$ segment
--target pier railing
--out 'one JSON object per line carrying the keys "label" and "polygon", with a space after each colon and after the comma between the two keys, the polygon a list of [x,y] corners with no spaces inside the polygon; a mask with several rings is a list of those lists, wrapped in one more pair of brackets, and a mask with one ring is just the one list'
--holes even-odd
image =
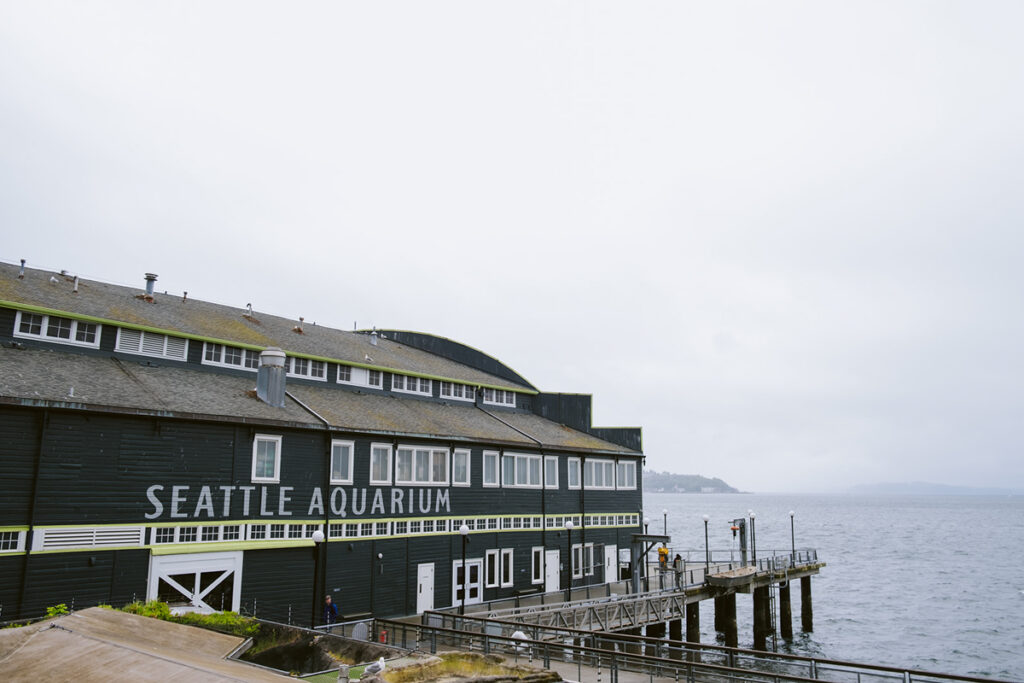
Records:
{"label": "pier railing", "polygon": [[670,679],[800,683],[812,681],[828,681],[836,683],[1009,683],[998,679],[959,675],[748,650],[646,637],[555,627],[546,627],[437,612],[426,614],[422,624],[380,619],[374,621],[375,633],[385,632],[388,645],[434,653],[440,650],[452,649],[501,654],[518,662],[562,670],[568,667],[576,667],[577,680],[597,680],[618,683],[620,670]]}

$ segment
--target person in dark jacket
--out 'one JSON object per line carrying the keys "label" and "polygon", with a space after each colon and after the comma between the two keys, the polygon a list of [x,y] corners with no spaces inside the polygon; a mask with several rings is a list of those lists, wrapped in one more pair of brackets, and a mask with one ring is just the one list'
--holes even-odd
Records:
{"label": "person in dark jacket", "polygon": [[336,604],[332,600],[332,596],[328,595],[325,598],[325,602],[323,612],[323,624],[332,624],[336,623],[338,616],[338,609]]}

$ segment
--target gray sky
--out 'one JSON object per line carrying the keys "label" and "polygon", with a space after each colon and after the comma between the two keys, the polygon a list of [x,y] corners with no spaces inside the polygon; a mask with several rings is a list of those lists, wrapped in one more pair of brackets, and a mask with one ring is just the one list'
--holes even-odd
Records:
{"label": "gray sky", "polygon": [[544,390],[592,393],[598,426],[642,425],[649,468],[719,477],[747,491],[824,491],[863,482],[923,480],[951,484],[1024,488],[1021,348],[1024,84],[1024,2],[483,2],[0,2],[0,258],[140,287],[146,270],[160,274],[158,289],[351,329],[352,325],[414,329],[450,337],[499,357]]}

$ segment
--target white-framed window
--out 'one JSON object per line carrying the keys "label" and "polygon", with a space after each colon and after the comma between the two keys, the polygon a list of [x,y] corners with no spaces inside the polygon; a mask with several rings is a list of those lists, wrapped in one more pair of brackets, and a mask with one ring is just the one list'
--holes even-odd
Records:
{"label": "white-framed window", "polygon": [[586,576],[594,576],[594,543],[585,543],[583,549],[583,571]]}
{"label": "white-framed window", "polygon": [[485,556],[485,587],[492,588],[499,586],[499,578],[498,567],[500,551],[496,549],[491,550],[487,550]]}
{"label": "white-framed window", "polygon": [[567,485],[569,489],[580,489],[581,485],[580,475],[581,463],[580,458],[576,457],[567,459]]}
{"label": "white-framed window", "polygon": [[391,445],[387,444],[373,443],[371,447],[370,470],[370,484],[391,485],[391,461],[392,449]]}
{"label": "white-framed window", "polygon": [[544,488],[549,489],[555,489],[559,488],[558,473],[558,456],[544,456]]}
{"label": "white-framed window", "polygon": [[203,358],[202,363],[208,365],[214,365],[252,370],[258,370],[260,353],[254,350],[228,345],[209,342],[204,342]]}
{"label": "white-framed window", "polygon": [[101,325],[58,316],[17,311],[14,329],[14,337],[37,338],[64,344],[70,344],[95,348],[99,348]]}
{"label": "white-framed window", "polygon": [[457,486],[470,486],[470,467],[471,451],[467,449],[455,449],[452,454],[452,485]]}
{"label": "white-framed window", "polygon": [[336,380],[337,383],[378,388],[382,388],[382,371],[342,364],[338,365]]}
{"label": "white-framed window", "polygon": [[571,574],[573,578],[581,578],[583,575],[583,544],[573,544],[571,555]]}
{"label": "white-framed window", "polygon": [[291,356],[287,356],[285,365],[288,376],[306,378],[325,381],[327,364],[323,361]]}
{"label": "white-framed window", "polygon": [[541,488],[541,455],[512,454],[507,453],[502,456],[502,487]]}
{"label": "white-framed window", "polygon": [[21,552],[25,550],[25,538],[26,534],[24,530],[0,530],[0,553]]}
{"label": "white-framed window", "polygon": [[588,459],[584,461],[583,486],[587,489],[615,489],[614,470],[614,460]]}
{"label": "white-framed window", "polygon": [[493,405],[506,406],[510,406],[514,407],[516,404],[516,396],[514,391],[488,388],[484,388],[484,403]]}
{"label": "white-framed window", "polygon": [[503,549],[501,552],[500,579],[502,587],[512,587],[514,582],[513,567],[513,549]]}
{"label": "white-framed window", "polygon": [[397,374],[392,374],[392,390],[405,393],[414,393],[427,395],[431,395],[432,391],[430,379],[421,378]]}
{"label": "white-framed window", "polygon": [[256,434],[253,443],[252,472],[252,482],[259,482],[276,483],[280,481],[281,450],[282,436]]}
{"label": "white-framed window", "polygon": [[440,397],[447,398],[463,401],[467,401],[471,402],[475,401],[475,390],[473,386],[452,382],[440,381]]}
{"label": "white-framed window", "polygon": [[331,484],[353,484],[353,479],[354,444],[352,441],[332,440],[331,472],[330,481]]}
{"label": "white-framed window", "polygon": [[531,584],[538,584],[544,583],[545,578],[544,573],[544,546],[531,548]]}
{"label": "white-framed window", "polygon": [[616,465],[616,487],[619,489],[636,489],[636,463],[633,461],[618,461]]}
{"label": "white-framed window", "polygon": [[499,453],[495,451],[484,451],[482,457],[483,466],[482,470],[483,478],[482,484],[486,487],[495,487],[499,486],[499,475],[498,471],[499,457]]}
{"label": "white-framed window", "polygon": [[395,462],[395,484],[421,484],[444,485],[449,484],[448,458],[449,454],[447,449],[406,446],[399,446],[396,453]]}
{"label": "white-framed window", "polygon": [[119,328],[116,346],[116,350],[121,352],[173,359],[183,361],[187,359],[187,352],[188,340],[180,337],[176,337],[153,332],[123,328]]}

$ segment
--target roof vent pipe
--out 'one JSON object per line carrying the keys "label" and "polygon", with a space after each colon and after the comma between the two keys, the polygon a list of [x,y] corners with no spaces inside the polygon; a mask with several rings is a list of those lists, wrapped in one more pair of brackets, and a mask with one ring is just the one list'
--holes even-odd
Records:
{"label": "roof vent pipe", "polygon": [[75,275],[74,280],[73,293],[77,294],[79,289],[79,276]]}
{"label": "roof vent pipe", "polygon": [[18,279],[24,279],[24,275],[26,260],[24,259],[20,259],[21,264],[18,277],[20,278]]}
{"label": "roof vent pipe", "polygon": [[370,335],[370,341],[371,345],[377,346],[378,342],[378,333],[374,330],[373,330]]}
{"label": "roof vent pipe", "polygon": [[257,397],[269,405],[276,407],[284,407],[285,401],[286,383],[285,362],[286,354],[278,347],[269,347],[260,354],[260,364],[258,368],[257,383]]}
{"label": "roof vent pipe", "polygon": [[146,287],[146,295],[151,297],[153,294],[155,281],[156,281],[158,276],[152,273],[145,273]]}

